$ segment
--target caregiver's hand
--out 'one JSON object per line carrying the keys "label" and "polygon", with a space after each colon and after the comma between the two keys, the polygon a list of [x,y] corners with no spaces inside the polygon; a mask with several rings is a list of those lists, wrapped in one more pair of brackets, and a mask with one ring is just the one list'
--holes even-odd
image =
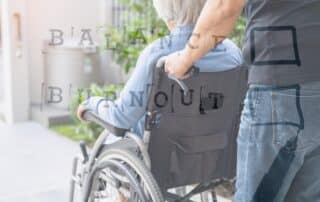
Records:
{"label": "caregiver's hand", "polygon": [[168,56],[167,56],[165,64],[165,71],[169,74],[179,79],[182,79],[186,77],[186,74],[189,69],[192,65],[193,63],[190,58],[184,50],[182,51],[176,52],[171,54]]}
{"label": "caregiver's hand", "polygon": [[182,51],[174,53],[168,56],[167,60],[165,64],[165,70],[170,74],[180,79],[184,77],[189,68],[192,66],[193,62],[197,61],[208,53],[212,49],[222,42],[232,31],[236,23],[238,18],[242,12],[244,6],[246,1],[244,0],[207,0],[205,5],[200,16],[186,47]]}

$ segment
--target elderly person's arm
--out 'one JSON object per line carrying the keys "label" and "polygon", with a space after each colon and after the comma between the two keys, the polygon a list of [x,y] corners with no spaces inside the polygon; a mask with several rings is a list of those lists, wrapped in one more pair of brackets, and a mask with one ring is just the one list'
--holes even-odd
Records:
{"label": "elderly person's arm", "polygon": [[204,7],[193,32],[193,34],[185,48],[182,51],[174,53],[168,56],[166,63],[166,71],[170,74],[182,79],[185,74],[192,65],[192,64],[198,60],[219,43],[231,33],[235,24],[243,9],[246,0],[207,0],[205,7]]}
{"label": "elderly person's arm", "polygon": [[148,46],[140,55],[133,73],[129,80],[127,82],[124,88],[121,93],[121,96],[114,102],[112,102],[103,97],[92,97],[80,105],[77,112],[78,118],[82,120],[83,113],[87,110],[93,111],[105,121],[110,124],[119,128],[130,129],[134,127],[137,123],[144,115],[145,113],[151,85],[152,83],[152,70],[149,64],[151,58],[155,57],[152,51],[152,47]]}

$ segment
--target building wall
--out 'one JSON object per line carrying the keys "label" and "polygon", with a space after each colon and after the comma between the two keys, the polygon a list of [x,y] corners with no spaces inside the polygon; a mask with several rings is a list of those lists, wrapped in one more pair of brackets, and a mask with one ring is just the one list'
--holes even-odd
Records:
{"label": "building wall", "polygon": [[[25,14],[27,0],[11,0],[9,1],[2,1],[1,25],[2,27],[3,58],[4,98],[4,102],[3,111],[7,122],[10,123],[27,120],[29,117],[29,93],[28,82],[29,84],[28,72],[26,42],[26,37],[22,34],[18,37],[18,32],[19,28],[23,34],[26,29]],[[21,23],[19,23],[19,17]]]}
{"label": "building wall", "polygon": [[[41,87],[44,80],[44,67],[43,54],[44,42],[51,39],[50,29],[58,29],[63,31],[65,40],[71,37],[72,30],[75,38],[79,38],[82,29],[91,29],[91,35],[94,41],[98,42],[98,46],[103,44],[102,32],[98,32],[98,27],[111,24],[112,18],[111,0],[79,0],[75,1],[67,0],[11,0],[7,1],[1,1],[2,5],[1,20],[1,28],[3,51],[3,80],[2,88],[4,96],[4,105],[2,105],[6,120],[10,123],[29,120],[31,105],[41,103]],[[110,83],[118,83],[123,81],[123,75],[119,68],[111,60],[110,53],[103,51],[100,55],[100,76],[97,80],[97,82],[109,84]],[[17,12],[21,17],[21,42],[18,43],[17,36],[17,28],[14,16]]]}
{"label": "building wall", "polygon": [[[80,29],[91,29],[93,39],[101,44],[103,41],[97,31],[97,27],[106,24],[110,24],[111,20],[111,15],[110,0],[79,0],[75,1],[67,0],[28,0],[27,7],[27,39],[28,55],[31,96],[31,104],[39,104],[41,101],[41,85],[44,80],[44,65],[42,51],[45,40],[50,40],[51,36],[50,29],[61,29],[64,33],[64,39],[71,38],[72,28],[74,32],[74,38],[78,38],[81,33]],[[121,81],[121,74],[114,70],[114,66],[110,61],[109,53],[101,52],[101,67],[102,71],[100,81],[108,83],[117,82]]]}

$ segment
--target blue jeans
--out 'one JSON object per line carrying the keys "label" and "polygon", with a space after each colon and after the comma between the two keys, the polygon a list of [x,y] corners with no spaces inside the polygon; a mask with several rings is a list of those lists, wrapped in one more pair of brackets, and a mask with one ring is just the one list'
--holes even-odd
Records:
{"label": "blue jeans", "polygon": [[298,202],[313,202],[320,201],[320,82],[314,82],[301,85],[296,85],[285,87],[275,87],[260,85],[251,85],[249,89],[245,101],[245,105],[242,114],[239,134],[238,139],[237,174],[237,190],[235,198],[235,202],[271,202],[275,201]]}

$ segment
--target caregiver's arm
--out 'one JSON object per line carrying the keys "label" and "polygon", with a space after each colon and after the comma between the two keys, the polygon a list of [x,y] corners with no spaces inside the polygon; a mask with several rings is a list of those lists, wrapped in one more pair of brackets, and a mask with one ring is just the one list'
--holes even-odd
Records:
{"label": "caregiver's arm", "polygon": [[204,7],[193,32],[193,34],[190,38],[188,43],[182,51],[174,53],[168,56],[166,63],[166,71],[171,74],[179,78],[183,77],[193,63],[198,60],[213,48],[231,33],[241,13],[245,3],[245,0],[207,0],[205,7]]}

